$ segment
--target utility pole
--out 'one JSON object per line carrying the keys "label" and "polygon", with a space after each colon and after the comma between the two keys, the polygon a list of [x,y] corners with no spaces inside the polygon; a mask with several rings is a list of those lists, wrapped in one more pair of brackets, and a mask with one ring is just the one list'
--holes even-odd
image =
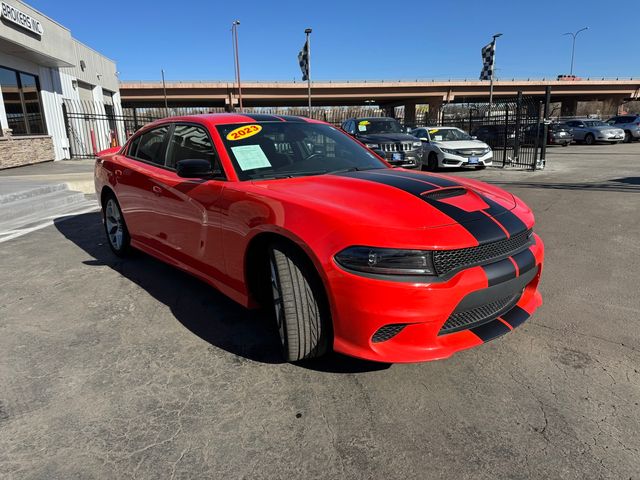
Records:
{"label": "utility pole", "polygon": [[235,73],[238,91],[239,105],[240,112],[243,112],[243,106],[241,85],[240,72],[239,56],[238,45],[238,37],[237,28],[240,24],[240,20],[234,20],[232,24],[232,42],[234,55],[234,59]]}
{"label": "utility pole", "polygon": [[311,118],[311,60],[310,39],[310,35],[312,32],[312,28],[305,29],[308,57],[308,72],[307,76],[308,88],[308,117]]}
{"label": "utility pole", "polygon": [[575,47],[576,39],[577,35],[583,31],[584,31],[588,30],[588,26],[574,32],[569,32],[562,34],[564,35],[568,35],[572,36],[572,48],[571,59],[570,72],[570,76],[574,75],[573,74],[574,60]]}
{"label": "utility pole", "polygon": [[162,82],[163,88],[164,101],[165,109],[165,116],[169,117],[168,104],[167,97],[165,80],[164,71],[165,70],[161,69]]}
{"label": "utility pole", "polygon": [[489,108],[489,112],[491,115],[491,111],[493,102],[493,85],[495,73],[495,66],[496,44],[496,39],[503,35],[502,33],[498,33],[492,36],[493,40],[492,39],[493,48],[493,53],[491,73],[490,80],[490,85]]}

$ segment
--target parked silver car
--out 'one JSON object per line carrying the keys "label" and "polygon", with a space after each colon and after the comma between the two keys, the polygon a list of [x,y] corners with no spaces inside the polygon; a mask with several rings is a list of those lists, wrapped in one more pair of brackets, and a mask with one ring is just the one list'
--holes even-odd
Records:
{"label": "parked silver car", "polygon": [[610,118],[606,123],[617,128],[623,129],[625,133],[624,141],[628,143],[629,142],[640,140],[640,114],[634,114],[630,115],[621,115]]}
{"label": "parked silver car", "polygon": [[610,126],[610,125],[600,120],[588,119],[576,119],[563,122],[571,129],[575,141],[579,142],[583,142],[589,145],[600,142],[613,143],[618,143],[623,141],[625,136],[624,130]]}

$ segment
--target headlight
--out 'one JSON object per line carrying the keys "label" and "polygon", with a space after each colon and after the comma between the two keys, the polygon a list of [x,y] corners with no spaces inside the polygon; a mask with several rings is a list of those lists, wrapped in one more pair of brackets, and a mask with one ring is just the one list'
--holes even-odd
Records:
{"label": "headlight", "polygon": [[457,152],[456,150],[448,149],[440,147],[439,147],[442,152],[452,154],[457,154]]}
{"label": "headlight", "polygon": [[419,142],[413,142],[413,148],[418,148],[422,147],[422,142],[418,141]]}
{"label": "headlight", "polygon": [[432,259],[431,251],[413,250],[406,250],[358,246],[354,246],[345,249],[335,255],[336,262],[344,268],[361,272],[392,275],[435,275]]}
{"label": "headlight", "polygon": [[380,145],[375,143],[365,143],[366,147],[370,148],[371,149],[379,149],[380,147]]}
{"label": "headlight", "polygon": [[489,147],[485,148],[483,151],[483,155],[486,154],[490,153],[491,152],[491,148]]}

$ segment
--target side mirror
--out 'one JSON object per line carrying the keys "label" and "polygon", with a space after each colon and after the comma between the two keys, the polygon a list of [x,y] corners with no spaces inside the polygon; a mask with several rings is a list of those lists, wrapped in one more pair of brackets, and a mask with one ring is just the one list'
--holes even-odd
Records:
{"label": "side mirror", "polygon": [[478,138],[478,137],[474,135],[475,136],[471,136],[472,141],[473,140],[477,140]]}
{"label": "side mirror", "polygon": [[177,176],[184,178],[205,178],[213,176],[213,170],[209,161],[201,159],[185,159],[177,162],[176,166]]}
{"label": "side mirror", "polygon": [[419,139],[424,142],[425,142],[429,143],[429,139],[425,137],[420,137]]}

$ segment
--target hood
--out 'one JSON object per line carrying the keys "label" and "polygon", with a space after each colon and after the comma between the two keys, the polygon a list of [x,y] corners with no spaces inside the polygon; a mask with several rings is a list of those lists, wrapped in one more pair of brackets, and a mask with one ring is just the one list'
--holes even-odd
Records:
{"label": "hood", "polygon": [[357,135],[356,134],[356,138],[362,142],[375,142],[379,143],[394,142],[406,142],[410,141],[417,142],[420,140],[419,139],[411,135],[404,133],[381,133],[379,134]]}
{"label": "hood", "polygon": [[445,148],[458,150],[459,149],[475,149],[482,150],[490,147],[487,144],[481,141],[477,140],[457,140],[455,141],[442,141],[430,142],[434,145]]}
{"label": "hood", "polygon": [[254,186],[263,189],[261,193],[283,202],[294,203],[331,216],[349,225],[355,224],[374,227],[381,230],[413,230],[434,228],[458,224],[463,226],[480,244],[505,238],[510,234],[520,233],[528,227],[511,211],[516,207],[516,199],[510,194],[497,188],[478,182],[458,178],[399,169],[376,169],[372,170],[275,180],[254,181]]}

